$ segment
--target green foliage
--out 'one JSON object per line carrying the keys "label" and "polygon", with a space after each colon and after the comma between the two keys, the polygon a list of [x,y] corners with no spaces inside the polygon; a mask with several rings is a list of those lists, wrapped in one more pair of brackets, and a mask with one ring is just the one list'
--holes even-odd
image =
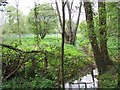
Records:
{"label": "green foliage", "polygon": [[107,25],[108,33],[108,37],[118,37],[118,16],[119,18],[118,13],[117,4],[119,3],[115,2],[107,2],[107,10],[106,8],[107,12]]}
{"label": "green foliage", "polygon": [[56,14],[54,8],[53,9],[52,5],[48,4],[40,4],[42,5],[38,5],[31,10],[28,16],[29,30],[31,30],[35,35],[39,34],[42,40],[46,35],[46,34],[50,33],[53,32],[51,33],[55,32],[55,30],[57,27],[58,23],[56,22],[58,22]]}
{"label": "green foliage", "polygon": [[[42,40],[41,39],[39,51],[43,51],[43,53],[33,54],[35,53],[31,54],[22,55],[17,59],[16,60],[15,56],[19,56],[19,53],[13,53],[13,51],[8,49],[3,48],[3,53],[6,53],[6,57],[3,57],[3,63],[6,63],[8,65],[6,61],[8,60],[6,58],[9,58],[14,61],[12,61],[8,61],[9,65],[12,65],[12,62],[16,61],[15,60],[19,61],[19,58],[25,58],[25,56],[27,56],[26,58],[28,58],[24,65],[24,67],[21,67],[15,74],[15,76],[19,76],[17,74],[21,73],[22,75],[18,77],[24,77],[28,79],[33,74],[31,73],[32,67],[32,58],[35,58],[36,65],[35,68],[35,76],[39,76],[43,75],[44,78],[49,79],[41,83],[42,87],[48,87],[51,85],[48,85],[53,83],[49,80],[57,81],[58,78],[59,68],[61,64],[61,41],[59,36],[57,36],[58,38],[54,38],[57,37],[53,35],[54,36],[49,35],[51,36],[48,36]],[[65,80],[68,80],[72,78],[73,77],[78,77],[79,75],[79,71],[84,67],[90,63],[90,61],[88,61],[86,55],[84,55],[84,52],[79,50],[78,48],[68,44],[65,44],[65,63],[64,61],[65,69]],[[25,51],[37,50],[34,48],[36,47],[34,39],[34,37],[28,36],[27,37],[23,37],[22,40],[23,44],[21,46],[17,46],[17,48],[19,48]],[[44,74],[44,59],[45,57],[44,52],[47,52],[46,57],[48,61],[48,66],[46,74]],[[14,41],[12,45],[15,46],[16,41],[15,43]],[[6,40],[4,43],[7,42]],[[36,82],[35,80],[34,84]],[[26,87],[28,86],[26,85],[25,85]],[[12,68],[11,70],[13,70]],[[22,59],[21,60],[22,62]]]}
{"label": "green foliage", "polygon": [[100,76],[99,81],[101,89],[102,88],[116,88],[117,87],[117,83],[118,77],[115,69],[111,68],[113,69],[109,68],[109,71],[108,71]]}
{"label": "green foliage", "polygon": [[118,17],[119,17],[118,14],[118,8],[117,7],[118,3],[116,2],[107,2],[107,8],[106,6],[107,14],[107,29],[108,43],[107,43],[110,56],[110,57],[113,61],[117,61],[115,59],[116,56],[117,58],[119,54],[117,53],[119,53],[118,48],[118,41],[119,43],[118,36],[118,31],[119,33],[118,29],[119,31],[118,26],[119,26],[118,23],[119,25],[118,20],[119,22]]}
{"label": "green foliage", "polygon": [[[107,45],[109,53],[110,58],[113,60],[115,59],[112,57],[116,57],[118,54],[118,25],[119,27],[118,22],[118,16],[119,18],[118,13],[117,4],[119,3],[113,2],[106,2],[106,23],[107,24],[106,27],[107,35],[106,33],[107,37],[106,36],[107,40]],[[85,43],[83,42],[87,42],[87,40],[86,36],[88,36],[88,32],[86,22],[84,21],[82,22],[81,22],[79,26],[80,30],[80,34],[81,32],[83,37],[84,36],[86,38],[81,37],[84,39],[79,39],[81,40],[76,42],[79,42],[81,46],[83,45],[84,47]],[[99,18],[97,13],[94,17],[94,25],[95,29],[94,31],[96,35],[98,43],[98,44],[101,42],[99,42],[101,38],[99,37],[101,37],[99,32],[99,28],[102,27],[104,27],[104,24],[103,26],[99,26]],[[103,14],[102,15],[103,18],[105,15]],[[102,9],[104,8],[99,8]]]}
{"label": "green foliage", "polygon": [[[2,31],[2,34],[7,34],[5,33],[10,34],[14,34],[12,33],[18,34],[17,25],[18,27],[17,22],[17,12],[16,8],[12,6],[9,6],[6,8],[7,12],[7,16],[6,17],[7,19]],[[18,14],[19,18],[18,16],[19,20],[19,25],[21,34],[26,33],[27,33],[27,30],[25,30],[24,22],[25,24],[24,20],[24,16],[23,16],[21,11],[19,9]]]}
{"label": "green foliage", "polygon": [[81,22],[79,26],[80,30],[77,32],[82,33],[82,35],[86,36],[87,34],[88,36],[87,24],[84,20],[83,22]]}
{"label": "green foliage", "polygon": [[27,90],[28,89],[33,90],[34,88],[34,90],[42,88],[55,88],[55,81],[54,81],[47,79],[46,79],[42,77],[38,77],[26,79],[17,77],[13,78],[13,79],[8,81],[4,83],[2,87],[4,89],[2,90],[7,89],[15,90],[18,89],[16,90],[22,89]]}
{"label": "green foliage", "polygon": [[[17,88],[22,88],[26,89],[31,88],[52,88],[56,87],[55,84],[56,84],[58,79],[58,75],[61,63],[61,36],[59,35],[57,36],[53,34],[54,35],[47,35],[46,34],[53,32],[51,33],[53,33],[56,28],[57,24],[57,19],[55,11],[51,5],[45,4],[40,4],[42,5],[37,5],[36,9],[37,19],[38,32],[36,32],[35,21],[34,12],[35,8],[32,9],[28,16],[29,17],[23,17],[20,11],[19,10],[20,27],[21,33],[27,33],[28,31],[34,33],[35,35],[25,36],[22,37],[22,45],[18,45],[18,36],[11,35],[11,37],[9,34],[4,38],[3,36],[3,43],[4,43],[8,44],[25,51],[38,50],[42,51],[42,53],[37,53],[27,54],[16,52],[12,50],[4,48],[2,48],[3,76],[9,75],[11,70],[12,71],[19,65],[17,64],[23,60],[27,60],[26,61],[17,72],[16,71],[14,75],[12,75],[10,79],[3,83],[3,88],[12,88],[12,90],[14,90]],[[87,25],[85,21],[80,23],[79,28],[80,28],[79,33],[77,36],[76,46],[65,44],[65,55],[64,59],[65,81],[70,80],[71,78],[80,76],[79,72],[80,72],[82,68],[88,65],[93,62],[94,62],[92,54],[93,54],[89,43]],[[116,24],[117,20],[117,12],[116,3],[108,3],[106,9],[107,7],[107,32],[108,42],[107,44],[110,56],[110,58],[116,56],[118,55],[117,48],[118,47],[117,42],[118,44],[117,34],[117,30],[118,24]],[[8,7],[8,11],[10,10],[12,12],[8,12],[7,16],[8,20],[7,20],[3,30],[3,34],[7,33],[17,33],[16,10],[14,7]],[[117,76],[116,72],[113,71],[115,70],[110,70],[112,71],[107,72],[100,76],[100,86],[104,88],[105,87],[117,87]],[[38,33],[42,35],[43,33],[47,36],[44,39],[40,40],[39,49],[36,45],[35,39],[34,37]],[[94,19],[95,32],[97,36],[99,41],[99,37],[100,37],[98,32],[99,28],[99,21],[98,16],[95,16]],[[45,57],[47,58],[48,64],[47,70],[45,72],[45,65],[44,63]],[[35,61],[34,76],[32,76],[33,65],[32,61],[33,57]],[[46,56],[45,55],[46,52]]]}

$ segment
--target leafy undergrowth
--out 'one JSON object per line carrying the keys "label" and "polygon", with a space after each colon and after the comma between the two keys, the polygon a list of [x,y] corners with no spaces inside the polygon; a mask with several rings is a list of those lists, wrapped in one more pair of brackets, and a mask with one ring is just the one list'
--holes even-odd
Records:
{"label": "leafy undergrowth", "polygon": [[[61,56],[61,42],[60,38],[51,37],[47,37],[42,40],[40,40],[39,47],[36,44],[35,38],[33,37],[23,37],[22,40],[22,44],[21,46],[18,42],[18,40],[13,41],[11,40],[13,43],[9,43],[9,45],[11,45],[22,50],[26,51],[37,50],[41,50],[43,53],[24,54],[22,53],[21,57],[18,51],[17,53],[14,51],[9,49],[3,48],[3,56],[4,54],[3,60],[3,64],[4,62],[6,66],[10,66],[10,68],[11,68],[16,65],[17,61],[27,58],[27,61],[24,63],[24,67],[22,66],[12,78],[13,79],[11,79],[4,83],[4,88],[13,88],[12,90],[15,88],[19,87],[26,88],[33,87],[33,88],[37,87],[44,88],[53,88],[58,83],[58,74],[60,74]],[[65,49],[64,66],[65,76],[64,74],[65,80],[66,81],[67,81],[74,77],[78,77],[81,76],[80,74],[83,69],[84,68],[89,66],[93,61],[93,59],[87,56],[84,52],[80,50],[76,47],[68,44],[65,44]],[[25,77],[30,78],[32,74],[31,75],[31,70],[33,70],[32,59],[34,58],[36,65],[34,69],[35,69],[34,76],[36,76],[31,79],[31,82],[29,78],[28,80],[22,78]],[[47,60],[48,64],[47,70],[47,74],[44,73],[45,67],[44,61],[46,57]],[[43,79],[42,79],[37,76],[41,76],[41,74]],[[17,77],[20,77],[24,80],[21,80]],[[7,43],[7,41],[3,42],[6,43]],[[18,74],[21,73],[21,76]],[[61,74],[59,77],[60,78],[61,78]],[[44,52],[45,54],[46,52],[46,56],[45,56]],[[9,57],[9,61],[7,60]],[[16,63],[12,63],[15,62],[16,62]],[[25,56],[27,55],[27,57]],[[19,59],[20,57],[21,59]]]}
{"label": "leafy undergrowth", "polygon": [[9,89],[14,90],[29,90],[27,89],[32,90],[39,90],[41,88],[55,88],[55,81],[47,79],[41,77],[37,77],[33,78],[25,79],[17,77],[16,77],[11,80],[9,80],[3,84],[3,90],[5,89],[6,90],[6,89],[11,90]]}
{"label": "leafy undergrowth", "polygon": [[108,71],[100,76],[99,79],[100,88],[117,88],[117,85],[118,75],[114,67],[112,66],[110,66]]}

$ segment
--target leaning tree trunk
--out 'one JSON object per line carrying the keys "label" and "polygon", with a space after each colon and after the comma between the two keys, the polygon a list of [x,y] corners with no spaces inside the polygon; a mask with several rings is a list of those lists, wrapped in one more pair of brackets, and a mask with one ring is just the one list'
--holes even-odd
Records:
{"label": "leaning tree trunk", "polygon": [[105,2],[98,2],[99,16],[99,28],[100,42],[100,48],[102,56],[101,58],[103,59],[106,65],[111,65],[112,63],[112,61],[110,60],[107,48],[107,35],[106,22],[106,7],[104,6],[106,6]]}
{"label": "leaning tree trunk", "polygon": [[81,12],[82,2],[80,2],[79,11],[77,19],[76,25],[75,29],[73,33],[73,45],[77,44],[76,43],[76,36],[79,23],[80,17]]}
{"label": "leaning tree trunk", "polygon": [[88,32],[89,38],[92,48],[95,60],[96,64],[98,68],[98,70],[100,74],[103,73],[105,68],[106,68],[106,64],[105,64],[103,59],[100,57],[102,57],[102,53],[101,52],[98,44],[96,35],[94,31],[94,27],[93,14],[91,3],[88,1],[89,2],[84,2],[85,11],[86,15],[87,27],[89,31]]}

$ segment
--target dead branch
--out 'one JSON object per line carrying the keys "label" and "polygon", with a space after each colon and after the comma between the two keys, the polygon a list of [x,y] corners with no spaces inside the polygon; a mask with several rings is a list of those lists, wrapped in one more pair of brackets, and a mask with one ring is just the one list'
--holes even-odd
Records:
{"label": "dead branch", "polygon": [[0,44],[0,46],[7,48],[8,48],[17,52],[26,53],[44,53],[48,51],[37,50],[25,51],[15,47],[5,44]]}
{"label": "dead branch", "polygon": [[24,61],[22,61],[15,70],[10,73],[9,75],[5,77],[3,81],[5,81],[15,73],[24,63]]}

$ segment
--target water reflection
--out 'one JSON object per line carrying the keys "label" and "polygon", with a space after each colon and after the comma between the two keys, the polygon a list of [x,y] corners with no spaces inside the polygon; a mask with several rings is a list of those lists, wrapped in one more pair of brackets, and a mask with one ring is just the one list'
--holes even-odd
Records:
{"label": "water reflection", "polygon": [[[98,81],[96,77],[98,74],[98,70],[96,69],[93,70],[94,76],[94,81],[92,75],[90,74],[85,75],[87,76],[80,77],[80,79],[76,80],[75,81],[71,83],[69,82],[65,84],[65,86],[66,90],[75,90],[73,89],[78,90],[76,89],[80,90],[79,89],[81,90],[84,90],[86,88],[91,88],[91,90],[95,90],[95,88],[98,88]],[[80,88],[81,88],[81,89],[80,89]]]}

